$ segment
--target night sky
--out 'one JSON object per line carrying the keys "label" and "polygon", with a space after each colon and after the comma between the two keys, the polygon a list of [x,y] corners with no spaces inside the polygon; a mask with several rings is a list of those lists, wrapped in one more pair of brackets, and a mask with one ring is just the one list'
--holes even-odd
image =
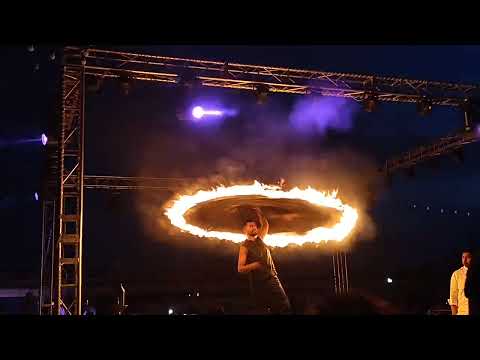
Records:
{"label": "night sky", "polygon": [[[377,112],[370,114],[357,111],[350,130],[325,134],[279,133],[276,129],[276,121],[285,128],[289,113],[300,97],[273,94],[265,105],[257,106],[252,93],[217,89],[200,89],[194,95],[199,98],[217,99],[239,110],[239,115],[214,126],[196,126],[177,119],[176,111],[183,103],[178,90],[137,82],[131,95],[125,98],[112,80],[107,83],[103,93],[87,98],[86,173],[90,175],[208,177],[218,166],[220,157],[232,157],[238,148],[275,157],[275,150],[286,152],[285,142],[292,143],[288,151],[297,151],[314,159],[343,149],[364,159],[374,169],[388,158],[461,129],[463,113],[453,109],[434,108],[432,115],[424,118],[417,115],[413,104],[381,104]],[[465,147],[465,163],[459,164],[449,157],[440,158],[433,169],[422,165],[412,179],[398,172],[390,188],[384,187],[370,168],[366,176],[376,180],[378,195],[373,203],[363,205],[375,225],[377,235],[356,239],[350,252],[352,285],[378,292],[384,287],[385,277],[391,275],[401,287],[417,294],[412,301],[442,304],[447,299],[450,272],[459,267],[462,247],[478,245],[480,234],[477,223],[480,218],[479,195],[480,173],[476,165],[480,147],[474,143]],[[40,189],[43,149],[40,143],[17,143],[22,139],[39,138],[51,116],[55,85],[54,76],[59,56],[53,61],[49,58],[49,47],[40,47],[30,54],[26,46],[2,47],[0,58],[5,68],[13,69],[3,74],[0,88],[2,103],[0,110],[0,159],[2,172],[0,194],[1,249],[0,254],[0,287],[35,286],[39,278],[41,233],[41,206],[32,195]],[[179,289],[197,287],[210,288],[209,281],[219,283],[222,271],[225,279],[234,278],[236,248],[219,242],[190,239],[172,240],[167,231],[160,232],[145,213],[142,204],[162,204],[170,194],[111,193],[87,189],[85,200],[85,257],[88,288],[117,286],[120,281],[126,281],[132,288]],[[207,59],[244,63],[470,83],[480,83],[480,46],[171,46],[114,47],[161,55]],[[308,289],[331,286],[331,259],[319,252],[278,252],[279,271],[289,289],[304,287]],[[361,176],[363,170],[353,167],[346,157],[345,165],[336,165],[336,170]],[[268,179],[268,172],[259,160],[255,164],[258,173]],[[250,138],[260,140],[251,145]]]}

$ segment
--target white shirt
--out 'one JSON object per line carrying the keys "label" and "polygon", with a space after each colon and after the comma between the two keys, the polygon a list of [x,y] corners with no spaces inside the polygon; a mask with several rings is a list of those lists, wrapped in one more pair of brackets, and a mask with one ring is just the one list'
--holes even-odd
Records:
{"label": "white shirt", "polygon": [[468,298],[466,298],[464,291],[465,282],[466,280],[467,269],[464,265],[463,267],[453,272],[451,277],[450,288],[450,294],[449,305],[458,305],[458,310],[457,315],[468,315],[469,313]]}

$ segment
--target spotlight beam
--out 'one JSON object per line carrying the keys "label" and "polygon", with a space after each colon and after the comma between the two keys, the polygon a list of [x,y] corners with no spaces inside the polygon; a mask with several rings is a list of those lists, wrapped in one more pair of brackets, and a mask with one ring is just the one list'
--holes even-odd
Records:
{"label": "spotlight beam", "polygon": [[217,116],[222,115],[222,112],[217,110],[205,110],[204,113],[204,115],[213,115]]}

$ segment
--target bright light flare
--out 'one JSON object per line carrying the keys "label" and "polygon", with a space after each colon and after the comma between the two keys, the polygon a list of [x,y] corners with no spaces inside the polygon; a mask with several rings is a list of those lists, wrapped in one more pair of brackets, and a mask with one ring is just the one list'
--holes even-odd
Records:
{"label": "bright light flare", "polygon": [[222,111],[216,110],[206,110],[202,108],[204,107],[198,106],[197,106],[193,108],[192,113],[193,117],[197,119],[200,119],[204,117],[205,116],[220,116],[224,113]]}
{"label": "bright light flare", "polygon": [[357,210],[343,203],[336,197],[337,191],[329,193],[319,191],[310,187],[304,189],[294,188],[285,192],[281,187],[274,185],[266,185],[255,181],[250,185],[236,185],[228,187],[220,186],[207,191],[201,190],[193,195],[180,195],[178,199],[174,201],[170,207],[166,208],[165,214],[169,219],[172,225],[184,231],[196,236],[222,239],[239,243],[245,241],[245,235],[241,233],[209,231],[187,223],[184,216],[187,211],[199,204],[220,198],[242,196],[261,196],[272,199],[293,199],[304,200],[313,205],[335,209],[342,213],[340,221],[331,228],[323,227],[317,227],[303,234],[289,232],[269,234],[263,241],[269,246],[284,247],[290,244],[319,243],[323,241],[341,241],[349,235],[355,226],[358,218]]}
{"label": "bright light flare", "polygon": [[43,146],[47,146],[46,145],[48,141],[48,137],[44,134],[42,134],[41,137],[41,141]]}

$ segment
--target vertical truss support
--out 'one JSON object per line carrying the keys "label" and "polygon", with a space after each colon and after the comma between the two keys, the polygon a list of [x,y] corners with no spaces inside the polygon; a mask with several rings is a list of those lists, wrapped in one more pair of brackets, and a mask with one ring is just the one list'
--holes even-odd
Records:
{"label": "vertical truss support", "polygon": [[39,315],[52,315],[53,311],[54,297],[53,299],[54,283],[54,260],[55,228],[55,200],[44,200],[42,203],[42,243],[41,262],[40,281],[39,304]]}
{"label": "vertical truss support", "polygon": [[81,315],[82,309],[82,247],[83,213],[84,159],[84,123],[85,89],[84,52],[78,57],[73,56],[65,49],[62,77],[62,85],[61,112],[58,136],[58,198],[56,210],[56,232],[55,263],[56,267],[55,280],[56,295],[55,314]]}

